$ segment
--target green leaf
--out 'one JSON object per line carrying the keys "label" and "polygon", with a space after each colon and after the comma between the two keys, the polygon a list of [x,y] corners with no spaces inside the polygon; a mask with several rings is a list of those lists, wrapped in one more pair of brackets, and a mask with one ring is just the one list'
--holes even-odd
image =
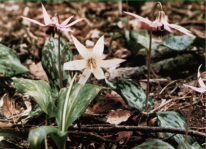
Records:
{"label": "green leaf", "polygon": [[25,132],[20,131],[8,130],[1,130],[0,128],[0,136],[9,137],[17,137],[25,139],[29,138],[28,137],[28,132],[23,131]]}
{"label": "green leaf", "polygon": [[[64,130],[67,130],[70,125],[78,118],[81,116],[89,105],[92,100],[93,100],[101,89],[99,86],[90,84],[81,85],[77,83],[72,86],[72,87],[68,103],[67,108],[66,118],[65,121],[66,125],[66,129]],[[58,106],[59,106],[56,118],[58,126],[62,131],[62,121],[64,105],[66,96],[68,89],[69,88],[62,88],[60,92],[58,98]]]}
{"label": "green leaf", "polygon": [[[52,90],[52,94],[56,97],[58,96],[58,93],[60,89],[59,65],[58,50],[58,38],[55,38],[51,37],[50,41],[49,38],[45,41],[45,43],[42,54],[42,63],[43,67],[47,74],[50,84]],[[68,83],[67,78],[68,80],[69,71],[63,71],[63,65],[64,63],[72,60],[73,59],[73,55],[68,44],[62,39],[60,39],[60,43],[61,59],[62,77],[63,83],[65,87]]]}
{"label": "green leaf", "polygon": [[182,140],[177,147],[177,149],[202,149],[202,147],[198,144],[200,143],[196,142],[191,145],[187,143],[185,144]]}
{"label": "green leaf", "polygon": [[57,116],[56,115],[57,109],[51,96],[51,89],[49,85],[46,81],[40,80],[21,79],[20,79],[14,79],[14,84],[17,90],[24,95],[29,95],[33,97],[37,103],[46,114],[48,114],[49,118]]}
{"label": "green leaf", "polygon": [[[144,51],[149,49],[149,35],[147,30],[143,29],[129,31],[125,29],[124,32],[126,38],[128,43],[129,48],[133,54],[135,54],[139,51],[141,50]],[[156,43],[153,42],[152,45],[152,50],[155,50],[159,48],[160,44]]]}
{"label": "green leaf", "polygon": [[168,34],[163,40],[161,44],[168,47],[169,48],[175,50],[184,50],[186,49],[194,42],[195,38],[187,36],[188,35],[181,36],[177,36],[170,34]]}
{"label": "green leaf", "polygon": [[1,44],[0,45],[0,77],[12,77],[16,75],[22,74],[29,71],[26,67],[22,65],[18,57],[18,55],[16,51]]}
{"label": "green leaf", "polygon": [[67,132],[63,132],[61,131],[57,128],[49,126],[42,126],[40,127],[39,127],[30,131],[29,135],[29,139],[30,149],[39,149],[41,148],[41,144],[43,140],[45,137],[45,136],[49,135],[54,141],[59,149],[62,149],[65,141],[66,141],[67,136],[68,134]]}
{"label": "green leaf", "polygon": [[[186,121],[184,115],[181,111],[167,111],[163,112],[157,112],[157,125],[160,127],[168,127],[184,129],[186,128]],[[181,134],[177,134],[171,138],[176,141],[178,144],[182,141],[184,141],[185,137],[185,135]],[[192,143],[196,142],[196,138],[188,135],[187,142],[192,145]],[[169,137],[173,135],[172,133],[165,133],[165,132],[162,134],[166,137]]]}
{"label": "green leaf", "polygon": [[133,149],[176,149],[174,147],[167,143],[159,139],[152,139],[150,140],[149,140],[137,146],[132,148]]}
{"label": "green leaf", "polygon": [[[145,92],[144,91],[139,84],[136,83],[132,81],[125,79],[122,78],[118,80],[117,81],[116,83],[112,83],[105,79],[105,81],[108,87],[109,87],[113,90],[117,92],[123,99],[127,104],[129,106],[133,108],[135,108],[142,112],[143,111],[145,110],[146,96]],[[149,97],[148,106],[148,111],[151,106],[152,104],[152,99],[150,98]]]}

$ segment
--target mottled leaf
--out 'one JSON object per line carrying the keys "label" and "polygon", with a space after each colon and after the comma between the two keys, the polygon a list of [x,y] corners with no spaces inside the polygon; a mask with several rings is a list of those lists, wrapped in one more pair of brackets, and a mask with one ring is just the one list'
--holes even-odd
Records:
{"label": "mottled leaf", "polygon": [[196,142],[191,145],[187,143],[184,143],[182,140],[177,147],[177,149],[202,149],[202,147],[198,144],[200,143]]}
{"label": "mottled leaf", "polygon": [[[58,48],[58,38],[55,38],[51,37],[51,39],[48,38],[45,42],[44,48],[42,54],[42,65],[47,74],[50,84],[52,90],[52,94],[56,97],[58,96],[58,93],[60,89],[60,82],[59,71],[59,67]],[[64,63],[72,60],[73,59],[73,55],[68,44],[62,39],[61,38],[60,43],[61,59],[62,77],[63,83],[65,87],[68,82],[67,79],[68,79],[69,71],[64,71],[63,69],[63,65]]]}
{"label": "mottled leaf", "polygon": [[163,141],[159,139],[151,139],[137,146],[132,148],[133,149],[175,149],[175,148],[166,142]]}
{"label": "mottled leaf", "polygon": [[168,34],[163,40],[161,44],[168,47],[169,48],[175,50],[184,50],[188,48],[194,41],[195,39],[194,37],[190,37],[186,35],[181,36],[177,36],[170,34]]}
{"label": "mottled leaf", "polygon": [[[168,127],[184,129],[186,128],[186,121],[184,115],[181,111],[167,111],[163,112],[157,112],[157,125],[160,127]],[[182,141],[184,141],[185,137],[185,135],[181,134],[176,134],[175,136],[171,137],[174,141],[175,140],[178,144]],[[191,146],[195,141],[196,143],[196,138],[188,135],[187,141]],[[163,134],[165,137],[169,137],[173,135],[173,133],[169,133],[165,132],[167,133],[164,132]]]}
{"label": "mottled leaf", "polygon": [[16,51],[1,44],[0,45],[0,77],[12,77],[16,75],[22,74],[29,71],[26,67],[22,65],[18,57],[18,55]]}
{"label": "mottled leaf", "polygon": [[[117,92],[123,99],[127,104],[129,106],[133,108],[135,108],[139,110],[140,111],[145,111],[146,95],[144,91],[139,84],[136,83],[132,81],[125,79],[122,78],[118,80],[116,81],[118,82],[112,83],[105,79],[105,81],[108,87],[109,87],[113,90]],[[148,111],[151,106],[152,104],[152,99],[150,98],[149,97],[148,106]]]}
{"label": "mottled leaf", "polygon": [[51,96],[51,89],[49,85],[46,81],[40,80],[21,79],[14,79],[14,83],[17,90],[24,95],[28,95],[32,96],[41,108],[47,115],[48,113],[49,118],[54,117],[55,117],[57,110],[57,109]]}
{"label": "mottled leaf", "polygon": [[[72,88],[67,106],[67,110],[65,124],[66,122],[66,129],[64,130],[67,130],[70,125],[78,118],[82,115],[90,103],[96,96],[101,89],[99,86],[90,84],[81,85],[77,83],[73,85]],[[62,129],[62,121],[64,105],[68,88],[62,88],[60,92],[58,98],[58,106],[59,106],[56,118],[59,128]]]}
{"label": "mottled leaf", "polygon": [[41,144],[43,140],[45,137],[45,136],[49,135],[54,141],[59,149],[62,149],[65,141],[66,141],[66,139],[68,134],[67,132],[63,132],[61,131],[57,128],[49,126],[42,126],[40,127],[39,127],[30,131],[29,135],[29,139],[30,149],[39,149],[41,148]]}

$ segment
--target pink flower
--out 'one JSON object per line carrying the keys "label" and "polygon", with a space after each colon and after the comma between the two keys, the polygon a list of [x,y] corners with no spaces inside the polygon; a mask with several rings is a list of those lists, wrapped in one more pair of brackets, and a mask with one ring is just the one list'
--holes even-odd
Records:
{"label": "pink flower", "polygon": [[47,26],[51,26],[55,27],[59,30],[66,31],[73,31],[68,28],[75,24],[83,20],[84,19],[79,19],[69,24],[67,23],[74,17],[72,16],[70,17],[61,23],[61,24],[59,23],[57,14],[55,14],[55,15],[51,20],[50,17],[47,12],[44,6],[43,5],[42,3],[43,17],[44,15],[44,23],[46,24],[43,24],[35,20],[25,17],[22,16],[22,18],[23,18],[29,21],[44,27]]}
{"label": "pink flower", "polygon": [[183,85],[192,89],[200,93],[205,93],[206,91],[206,86],[201,78],[199,78],[200,75],[199,68],[200,70],[201,64],[198,69],[197,79],[198,77],[199,79],[198,82],[200,86],[200,88],[199,88],[192,86],[184,84]]}
{"label": "pink flower", "polygon": [[149,20],[135,14],[128,12],[123,12],[134,17],[138,19],[138,20],[147,24],[151,27],[156,27],[157,29],[160,28],[161,30],[164,29],[170,32],[171,32],[171,31],[170,27],[171,28],[175,29],[191,37],[195,37],[196,36],[192,35],[190,31],[178,25],[174,24],[169,24],[166,19],[164,11],[159,11],[158,15],[155,21],[152,22]]}

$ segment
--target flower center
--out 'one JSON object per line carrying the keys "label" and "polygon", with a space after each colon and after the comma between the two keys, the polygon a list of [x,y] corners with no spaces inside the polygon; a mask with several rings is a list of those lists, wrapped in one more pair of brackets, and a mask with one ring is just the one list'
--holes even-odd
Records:
{"label": "flower center", "polygon": [[87,61],[87,65],[92,72],[94,69],[96,69],[97,65],[97,60],[94,58],[89,58]]}

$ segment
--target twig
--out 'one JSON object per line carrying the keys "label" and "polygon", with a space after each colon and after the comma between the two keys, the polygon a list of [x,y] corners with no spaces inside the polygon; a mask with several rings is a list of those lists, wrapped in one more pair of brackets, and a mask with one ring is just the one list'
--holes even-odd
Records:
{"label": "twig", "polygon": [[[127,131],[137,131],[146,132],[150,131],[157,132],[168,132],[172,133],[185,134],[185,129],[176,128],[168,127],[149,127],[133,126],[119,126],[115,125],[117,126],[105,127],[87,127],[82,125],[82,131],[91,132],[89,131],[102,132],[106,132],[104,131],[110,132]],[[204,137],[204,138],[206,137],[206,133],[202,133],[197,131],[190,130],[189,129],[188,134],[193,136]],[[73,130],[77,130],[79,128],[69,128]]]}
{"label": "twig", "polygon": [[164,90],[170,85],[178,81],[176,80],[173,81],[168,84],[160,91],[159,95],[161,95]]}
{"label": "twig", "polygon": [[173,99],[171,99],[169,100],[155,109],[154,109],[151,111],[149,112],[152,113],[160,109],[169,103],[173,101]]}

